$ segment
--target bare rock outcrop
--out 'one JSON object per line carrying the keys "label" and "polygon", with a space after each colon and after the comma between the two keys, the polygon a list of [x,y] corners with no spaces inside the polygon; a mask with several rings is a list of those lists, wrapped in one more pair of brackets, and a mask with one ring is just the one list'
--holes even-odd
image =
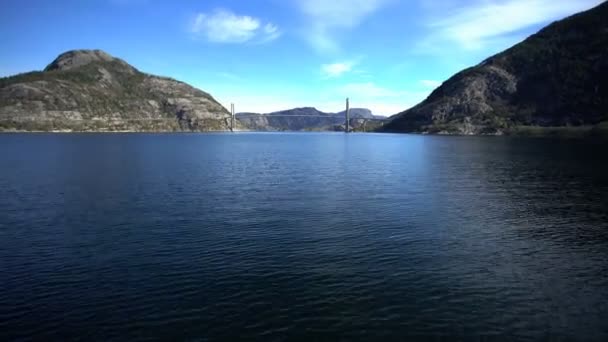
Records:
{"label": "bare rock outcrop", "polygon": [[522,127],[600,126],[608,122],[608,2],[604,2],[595,8],[554,23],[517,45],[451,77],[433,92],[426,100],[414,107],[391,117],[391,121],[380,129],[385,131],[453,134],[501,134],[511,132]]}
{"label": "bare rock outcrop", "polygon": [[40,131],[61,130],[84,131],[206,131],[230,129],[230,113],[210,95],[185,83],[169,78],[142,73],[124,61],[99,50],[75,50],[61,54],[41,72],[31,72],[0,79],[0,130],[31,130]]}

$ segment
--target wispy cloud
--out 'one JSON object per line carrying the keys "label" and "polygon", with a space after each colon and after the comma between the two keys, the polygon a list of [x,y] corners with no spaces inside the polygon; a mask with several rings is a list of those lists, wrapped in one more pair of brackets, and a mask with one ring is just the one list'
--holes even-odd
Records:
{"label": "wispy cloud", "polygon": [[[603,0],[510,0],[505,1],[491,0],[479,0],[466,7],[459,6],[455,11],[438,11],[442,14],[429,21],[428,26],[433,33],[432,39],[436,45],[446,41],[458,44],[459,48],[470,49],[477,49],[482,48],[496,40],[502,40],[507,36],[514,34],[521,30],[537,25],[543,24],[589,8],[602,2]],[[445,16],[445,12],[452,13]]]}
{"label": "wispy cloud", "polygon": [[297,0],[297,4],[299,9],[306,18],[306,28],[304,34],[307,41],[319,52],[336,52],[341,48],[335,36],[336,32],[353,28],[357,26],[369,15],[376,11],[392,0]]}
{"label": "wispy cloud", "polygon": [[211,42],[218,43],[234,43],[257,42],[266,42],[271,41],[279,37],[281,33],[277,25],[268,22],[264,24],[260,19],[250,16],[242,15],[238,15],[228,10],[222,9],[217,9],[211,13],[201,13],[197,14],[192,24],[191,31],[198,37],[202,37]]}
{"label": "wispy cloud", "polygon": [[274,40],[281,36],[281,33],[277,25],[271,23],[267,23],[263,28],[264,37],[261,42],[265,42]]}
{"label": "wispy cloud", "polygon": [[323,64],[321,67],[321,72],[324,78],[333,78],[338,77],[344,74],[352,71],[354,66],[358,63],[355,62],[348,61],[346,62],[340,62],[329,64]]}
{"label": "wispy cloud", "polygon": [[431,80],[420,80],[420,85],[421,83],[424,87],[431,88],[435,88],[439,87],[442,83],[441,81]]}

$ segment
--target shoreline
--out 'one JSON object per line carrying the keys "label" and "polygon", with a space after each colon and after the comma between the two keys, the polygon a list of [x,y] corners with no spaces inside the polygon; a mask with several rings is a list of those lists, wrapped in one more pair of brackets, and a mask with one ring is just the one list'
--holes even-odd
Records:
{"label": "shoreline", "polygon": [[[436,131],[432,130],[416,131],[394,131],[390,130],[364,131],[351,131],[350,133],[401,134],[407,134],[437,136],[478,137],[519,137],[542,138],[608,138],[608,122],[603,122],[596,125],[572,126],[514,126],[510,128],[493,132],[475,133],[451,132],[446,130]],[[326,130],[296,130],[292,131],[288,130],[274,131],[242,129],[242,128],[232,130],[228,129],[191,131],[187,130],[148,130],[128,129],[110,130],[106,129],[90,130],[57,129],[47,130],[27,130],[4,127],[0,129],[0,134],[46,133],[61,134],[68,134],[73,133],[77,134],[124,133],[156,133],[160,134],[173,133],[214,133],[265,132],[279,133],[283,132],[312,133],[338,133],[343,131]]]}

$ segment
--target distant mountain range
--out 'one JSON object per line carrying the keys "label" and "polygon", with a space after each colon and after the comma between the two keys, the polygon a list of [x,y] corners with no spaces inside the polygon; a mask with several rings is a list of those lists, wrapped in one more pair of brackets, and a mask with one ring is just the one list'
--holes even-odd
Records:
{"label": "distant mountain range", "polygon": [[[236,117],[243,126],[251,130],[262,131],[339,131],[344,130],[345,120],[345,111],[334,113],[329,113],[320,111],[312,107],[303,107],[264,114],[254,113],[237,113]],[[373,115],[369,109],[359,108],[351,108],[349,114],[351,128],[355,130],[373,129],[378,127],[381,119],[386,119],[386,117]]]}
{"label": "distant mountain range", "polygon": [[207,93],[176,80],[143,73],[124,61],[99,50],[76,50],[63,53],[42,71],[31,72],[0,79],[0,130],[50,131],[55,130],[94,131],[195,131],[226,130],[230,129],[230,113]]}
{"label": "distant mountain range", "polygon": [[608,1],[595,8],[554,23],[517,45],[451,77],[432,93],[425,101],[410,109],[391,117],[391,121],[382,127],[382,131],[443,133],[452,134],[497,134],[515,132],[525,127],[574,126],[587,126],[606,127],[608,123]]}

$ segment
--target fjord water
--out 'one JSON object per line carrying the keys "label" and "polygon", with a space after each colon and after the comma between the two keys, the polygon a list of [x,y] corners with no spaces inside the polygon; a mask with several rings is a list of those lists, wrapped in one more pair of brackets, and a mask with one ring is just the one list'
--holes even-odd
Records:
{"label": "fjord water", "polygon": [[508,336],[531,339],[558,337],[585,340],[608,339],[608,191],[608,156],[601,142],[572,140],[358,134],[237,133],[229,134],[0,134],[0,339],[166,339],[170,340],[299,339],[401,339],[407,336]]}

